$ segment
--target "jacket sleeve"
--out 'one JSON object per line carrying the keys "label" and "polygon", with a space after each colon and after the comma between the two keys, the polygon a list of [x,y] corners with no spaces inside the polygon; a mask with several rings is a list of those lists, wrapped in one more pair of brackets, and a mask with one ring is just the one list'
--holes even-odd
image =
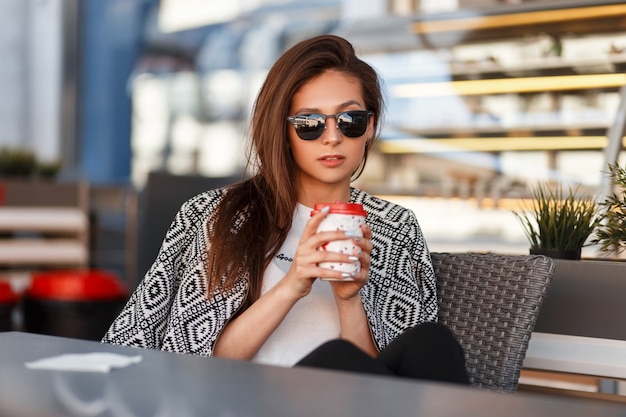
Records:
{"label": "jacket sleeve", "polygon": [[381,349],[403,332],[409,328],[426,321],[438,321],[438,303],[434,271],[427,246],[416,218],[411,210],[396,208],[380,216],[371,219],[373,249],[371,254],[370,281],[361,290],[362,299],[370,324],[371,331],[377,346]]}
{"label": "jacket sleeve", "polygon": [[191,229],[198,227],[198,218],[194,214],[192,201],[186,201],[177,213],[166,234],[157,258],[129,299],[127,303],[104,336],[101,342],[114,344],[157,349],[161,347],[164,332],[173,302],[179,283],[180,270],[184,267],[184,257],[185,249],[190,243],[195,232]]}
{"label": "jacket sleeve", "polygon": [[414,222],[413,224],[415,236],[415,246],[412,252],[413,260],[415,267],[415,276],[420,290],[422,305],[421,305],[419,322],[436,322],[438,319],[438,312],[439,308],[435,274],[429,250],[417,220],[413,217]]}

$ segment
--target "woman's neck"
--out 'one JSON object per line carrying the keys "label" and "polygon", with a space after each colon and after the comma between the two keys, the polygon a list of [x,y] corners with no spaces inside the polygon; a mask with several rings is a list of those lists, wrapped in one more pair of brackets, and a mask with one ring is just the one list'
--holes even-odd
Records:
{"label": "woman's neck", "polygon": [[298,195],[298,202],[308,207],[314,207],[314,205],[319,203],[342,202],[349,202],[350,196],[350,188],[341,187],[336,189],[319,190],[301,189]]}

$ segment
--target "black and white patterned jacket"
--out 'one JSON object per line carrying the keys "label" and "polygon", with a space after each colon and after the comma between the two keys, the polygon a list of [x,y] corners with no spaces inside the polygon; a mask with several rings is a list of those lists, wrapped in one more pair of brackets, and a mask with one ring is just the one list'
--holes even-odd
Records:
{"label": "black and white patterned jacket", "polygon": [[[108,343],[211,356],[218,336],[240,305],[247,291],[246,277],[242,277],[232,291],[226,294],[216,294],[212,300],[207,299],[205,264],[207,256],[207,218],[223,197],[225,188],[201,193],[184,203],[171,224],[156,260],[102,340]],[[429,253],[417,221],[412,211],[353,188],[350,201],[363,204],[368,215],[366,221],[372,229],[373,249],[371,253],[370,280],[361,290],[362,300],[377,347],[381,349],[407,328],[425,321],[436,321],[438,314],[436,283]]]}

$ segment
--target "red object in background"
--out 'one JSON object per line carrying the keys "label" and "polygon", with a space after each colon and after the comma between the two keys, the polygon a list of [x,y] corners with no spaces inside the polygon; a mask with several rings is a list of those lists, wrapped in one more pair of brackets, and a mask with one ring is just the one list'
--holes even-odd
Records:
{"label": "red object in background", "polygon": [[18,294],[14,291],[9,283],[4,281],[0,281],[0,304],[13,304],[18,302],[19,298]]}
{"label": "red object in background", "polygon": [[127,297],[127,290],[116,276],[108,272],[97,270],[60,270],[38,273],[34,274],[30,285],[26,292],[27,296],[34,299],[42,299],[72,301],[87,301],[121,299]]}
{"label": "red object in background", "polygon": [[2,184],[0,184],[0,205],[4,205],[6,200],[6,195],[5,186]]}
{"label": "red object in background", "polygon": [[13,289],[9,282],[0,280],[0,332],[9,331],[14,329],[12,314],[14,309],[18,304],[20,297]]}

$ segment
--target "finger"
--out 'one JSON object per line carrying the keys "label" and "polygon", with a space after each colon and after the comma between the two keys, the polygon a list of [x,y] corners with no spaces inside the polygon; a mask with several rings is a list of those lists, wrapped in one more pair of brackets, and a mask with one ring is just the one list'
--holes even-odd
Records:
{"label": "finger", "polygon": [[355,234],[349,231],[337,230],[332,231],[326,231],[318,232],[309,238],[309,243],[317,249],[331,242],[348,241],[352,240]]}
{"label": "finger", "polygon": [[359,280],[359,272],[349,272],[343,271],[339,269],[332,269],[319,266],[317,270],[317,277],[322,280],[327,280],[340,282],[343,281],[349,282]]}
{"label": "finger", "polygon": [[366,276],[368,274],[370,265],[371,265],[371,257],[369,253],[364,252],[359,256],[359,260],[361,264],[361,270],[365,272]]}
{"label": "finger", "polygon": [[[353,278],[357,275],[349,272],[355,270],[358,264],[360,268],[360,260],[359,256],[348,252],[329,250],[319,250],[308,259],[314,262],[321,268],[331,271],[323,274],[324,277],[335,278]],[[342,271],[348,271],[348,273],[342,273]]]}
{"label": "finger", "polygon": [[371,239],[372,235],[371,227],[367,224],[362,224],[361,227],[361,229],[363,233],[363,237],[366,239]]}
{"label": "finger", "polygon": [[[298,270],[301,274],[305,274],[311,276],[319,276],[315,274],[317,270],[314,271],[310,268],[317,268],[321,264],[329,263],[336,264],[340,263],[345,264],[351,264],[359,261],[359,257],[356,255],[348,253],[343,253],[330,250],[319,250],[303,248],[303,246],[308,246],[308,242],[306,245],[301,245],[296,252],[292,266]],[[337,278],[341,276],[336,274],[332,274],[333,277]]]}
{"label": "finger", "polygon": [[355,248],[355,254],[360,256],[363,253],[370,254],[373,248],[373,244],[371,240],[367,238],[363,237],[354,237],[353,240]]}
{"label": "finger", "polygon": [[372,232],[370,227],[367,225],[363,225],[362,227],[363,235],[363,239],[362,241],[363,245],[361,246],[364,251],[365,252],[370,253],[373,248],[373,244],[371,240],[372,236]]}
{"label": "finger", "polygon": [[300,242],[304,241],[315,234],[320,224],[327,215],[330,209],[329,205],[324,207],[318,211],[313,215],[311,217],[307,222],[304,229]]}

